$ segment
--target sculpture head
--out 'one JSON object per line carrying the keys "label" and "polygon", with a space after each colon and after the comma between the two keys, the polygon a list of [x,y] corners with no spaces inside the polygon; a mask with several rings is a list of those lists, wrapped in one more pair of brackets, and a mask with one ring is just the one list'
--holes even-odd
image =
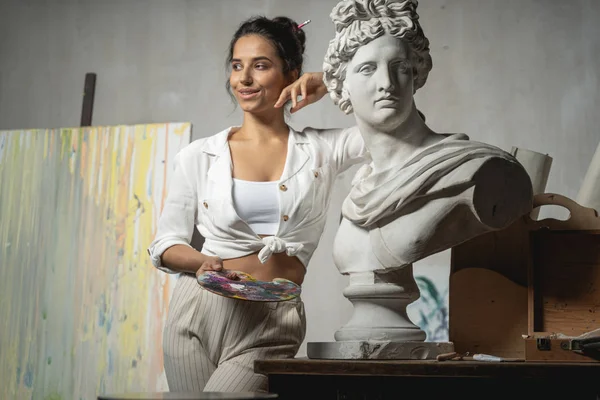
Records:
{"label": "sculpture head", "polygon": [[[330,16],[334,23],[336,31],[335,37],[330,41],[323,65],[324,80],[331,97],[344,113],[359,112],[358,108],[353,106],[349,75],[357,73],[365,75],[374,72],[374,68],[360,70],[360,62],[353,62],[357,55],[365,61],[370,58],[372,67],[376,67],[373,62],[375,58],[390,57],[381,51],[386,45],[391,52],[391,47],[396,46],[399,53],[398,59],[390,63],[389,79],[405,80],[408,76],[410,82],[390,82],[399,91],[398,85],[404,85],[403,90],[411,90],[404,95],[409,97],[412,105],[412,95],[423,86],[432,67],[432,62],[429,50],[429,41],[425,36],[418,21],[419,17],[416,11],[418,0],[343,0],[334,7]],[[361,96],[356,96],[355,101],[369,100]],[[355,81],[357,89],[361,85]],[[370,110],[364,110],[366,116]],[[400,105],[405,105],[404,98]],[[349,67],[356,68],[350,72]],[[394,45],[394,40],[399,43]],[[370,44],[368,48],[362,49]]]}

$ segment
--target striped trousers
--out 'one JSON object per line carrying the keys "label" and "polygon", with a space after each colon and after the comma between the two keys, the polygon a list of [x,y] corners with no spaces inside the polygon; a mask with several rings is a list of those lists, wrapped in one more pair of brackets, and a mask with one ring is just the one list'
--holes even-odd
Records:
{"label": "striped trousers", "polygon": [[305,336],[306,324],[303,302],[299,298],[282,302],[253,302],[219,296],[204,289],[197,283],[195,276],[182,274],[178,278],[171,301],[163,338],[164,367],[170,392],[202,391],[209,392],[258,392],[267,390],[267,377],[254,373],[254,359],[294,358]]}

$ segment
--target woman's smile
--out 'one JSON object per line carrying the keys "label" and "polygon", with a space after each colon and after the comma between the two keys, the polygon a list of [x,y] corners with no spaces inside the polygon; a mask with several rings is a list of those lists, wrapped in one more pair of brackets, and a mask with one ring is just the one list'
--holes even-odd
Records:
{"label": "woman's smile", "polygon": [[259,92],[260,94],[260,89],[257,89],[246,88],[238,90],[239,95],[242,100],[249,100],[253,99],[258,96]]}

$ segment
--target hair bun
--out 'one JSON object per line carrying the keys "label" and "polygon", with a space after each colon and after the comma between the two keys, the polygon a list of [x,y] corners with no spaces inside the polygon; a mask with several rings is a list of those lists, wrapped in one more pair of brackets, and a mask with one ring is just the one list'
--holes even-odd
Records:
{"label": "hair bun", "polygon": [[305,32],[300,28],[299,28],[297,23],[293,20],[287,17],[283,16],[279,16],[272,19],[272,21],[279,24],[287,30],[292,33],[295,38],[297,39],[300,50],[301,48],[301,53],[304,53],[305,49],[305,45],[306,39]]}

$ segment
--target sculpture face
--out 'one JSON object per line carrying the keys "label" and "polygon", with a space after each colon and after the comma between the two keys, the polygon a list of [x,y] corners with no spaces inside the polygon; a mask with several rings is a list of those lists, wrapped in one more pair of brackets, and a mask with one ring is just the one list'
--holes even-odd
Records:
{"label": "sculpture face", "polygon": [[347,66],[346,73],[345,87],[349,95],[357,122],[385,131],[397,128],[408,116],[413,105],[413,70],[410,59],[409,48],[403,41],[390,35],[384,35],[359,48],[354,56]]}

